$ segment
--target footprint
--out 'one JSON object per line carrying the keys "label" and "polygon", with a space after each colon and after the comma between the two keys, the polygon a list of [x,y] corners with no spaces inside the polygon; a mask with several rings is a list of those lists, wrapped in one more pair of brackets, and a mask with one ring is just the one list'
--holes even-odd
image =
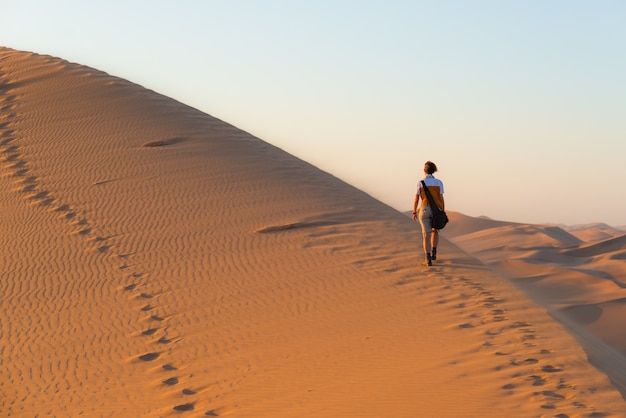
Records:
{"label": "footprint", "polygon": [[[88,225],[88,221],[85,219],[80,219],[75,222],[76,225],[83,226]],[[99,237],[96,237],[95,241],[99,240]]]}
{"label": "footprint", "polygon": [[534,364],[538,363],[538,360],[533,358],[528,358],[522,361],[518,361],[514,359],[513,358],[510,362],[511,365],[515,365],[530,364]]}
{"label": "footprint", "polygon": [[100,253],[104,253],[110,250],[110,246],[106,245],[104,245],[97,248],[97,249]]}
{"label": "footprint", "polygon": [[[19,161],[9,166],[9,168],[17,170],[20,170],[17,172],[19,176],[21,176],[30,171],[27,167],[25,161]],[[25,173],[20,173],[23,171]]]}
{"label": "footprint", "polygon": [[172,342],[173,341],[169,339],[164,336],[157,341],[157,343],[164,344],[168,344]]}
{"label": "footprint", "polygon": [[19,148],[17,146],[13,145],[8,147],[4,150],[1,152],[9,154],[10,153],[14,153],[19,151]]}
{"label": "footprint", "polygon": [[157,328],[151,328],[142,332],[143,335],[152,335],[159,329]]}
{"label": "footprint", "polygon": [[151,352],[153,353],[149,353],[139,356],[139,359],[142,361],[146,361],[146,362],[155,360],[156,359],[160,356],[160,354],[155,352]]}
{"label": "footprint", "polygon": [[528,379],[533,381],[532,386],[542,386],[546,384],[547,380],[547,379],[541,376],[533,375],[529,377],[530,378]]}
{"label": "footprint", "polygon": [[183,404],[175,406],[173,409],[177,411],[193,411],[194,409],[194,404],[190,403],[186,403],[188,404]]}
{"label": "footprint", "polygon": [[40,201],[38,204],[40,206],[50,206],[54,203],[55,199],[51,197],[45,199]]}
{"label": "footprint", "polygon": [[564,399],[566,398],[562,395],[554,391],[544,391],[540,393],[544,396],[560,399]]}
{"label": "footprint", "polygon": [[576,387],[577,386],[567,383],[565,379],[561,378],[558,385],[557,384],[557,389],[575,389]]}
{"label": "footprint", "polygon": [[182,393],[185,395],[193,395],[197,394],[197,392],[187,388],[186,388],[182,390]]}
{"label": "footprint", "polygon": [[169,371],[173,371],[178,370],[176,367],[170,364],[165,364],[161,367],[164,369]]}
{"label": "footprint", "polygon": [[36,184],[30,184],[26,186],[24,186],[21,190],[22,192],[27,193],[35,192]]}
{"label": "footprint", "polygon": [[40,200],[45,199],[49,197],[49,193],[46,191],[41,191],[29,197],[32,200]]}
{"label": "footprint", "polygon": [[167,379],[163,381],[164,384],[172,386],[178,384],[179,382],[178,378],[174,377]]}
{"label": "footprint", "polygon": [[550,373],[560,372],[564,369],[556,367],[555,367],[551,365],[547,365],[542,367],[542,371]]}
{"label": "footprint", "polygon": [[21,180],[20,183],[26,185],[30,185],[34,187],[37,183],[37,177],[33,176],[29,176]]}

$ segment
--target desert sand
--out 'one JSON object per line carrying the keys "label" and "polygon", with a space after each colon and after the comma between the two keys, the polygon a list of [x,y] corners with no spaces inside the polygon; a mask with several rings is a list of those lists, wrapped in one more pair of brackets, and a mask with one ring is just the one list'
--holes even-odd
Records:
{"label": "desert sand", "polygon": [[614,384],[622,393],[626,393],[626,337],[622,331],[626,323],[626,231],[603,224],[593,224],[570,227],[560,227],[552,225],[527,225],[472,218],[453,212],[451,228],[442,232],[446,237],[481,260],[495,272],[521,289],[537,303],[543,306],[575,336],[586,350],[592,363],[609,375]]}
{"label": "desert sand", "polygon": [[[621,345],[619,330],[613,328],[623,307],[618,298],[623,260],[622,239],[588,243],[560,229],[525,240],[524,226],[509,224],[495,234],[490,221],[456,215],[439,247],[440,258],[432,268],[421,267],[420,231],[410,218],[333,176],[225,122],[128,81],[57,58],[0,47],[0,417],[166,417],[171,416],[298,417],[626,417],[626,403],[606,373],[607,366],[620,364],[619,352],[600,368],[590,362],[577,329]],[[579,326],[569,329],[555,312]],[[527,289],[518,282],[534,282]]]}

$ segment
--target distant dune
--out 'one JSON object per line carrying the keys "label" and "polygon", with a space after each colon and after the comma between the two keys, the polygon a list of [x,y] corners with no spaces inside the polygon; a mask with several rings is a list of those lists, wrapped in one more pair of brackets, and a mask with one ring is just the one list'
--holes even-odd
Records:
{"label": "distant dune", "polygon": [[[549,314],[556,310],[573,324],[621,350],[620,341],[608,341],[622,313],[623,243],[587,244],[567,231],[455,215],[445,232],[468,252],[444,238],[440,245],[440,258],[432,268],[421,267],[420,230],[409,218],[337,178],[222,121],[128,81],[57,58],[0,47],[0,359],[0,417],[159,417],[178,416],[289,417],[624,417],[626,404],[606,375],[590,364],[580,343]],[[534,302],[500,275],[526,290],[549,310]],[[619,354],[596,366],[621,365]],[[537,298],[534,289],[548,292],[545,299]]]}
{"label": "distant dune", "polygon": [[626,234],[626,228],[622,227],[613,227],[603,223],[595,223],[591,224],[566,226],[559,226],[582,240],[586,242],[601,241]]}
{"label": "distant dune", "polygon": [[446,226],[443,234],[448,238],[464,235],[483,230],[503,226],[507,226],[516,225],[516,223],[493,220],[485,217],[471,217],[458,212],[451,211],[447,211],[450,221],[449,225]]}

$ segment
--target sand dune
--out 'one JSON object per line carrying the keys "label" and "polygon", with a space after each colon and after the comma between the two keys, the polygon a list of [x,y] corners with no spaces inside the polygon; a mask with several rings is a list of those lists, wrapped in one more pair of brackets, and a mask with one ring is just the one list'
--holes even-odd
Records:
{"label": "sand dune", "polygon": [[612,258],[616,257],[619,258],[623,256],[626,249],[626,234],[621,236],[590,244],[581,246],[564,252],[564,254],[576,257],[591,257],[611,254]]}
{"label": "sand dune", "polygon": [[[483,261],[495,271],[510,280],[536,301],[543,305],[575,335],[584,346],[592,362],[601,366],[622,392],[626,394],[626,377],[624,373],[626,350],[626,339],[622,331],[626,323],[626,262],[626,233],[615,237],[616,230],[606,226],[600,226],[603,231],[612,230],[607,239],[598,242],[598,235],[593,232],[587,235],[593,242],[584,242],[558,227],[535,225],[520,225],[516,226],[499,226],[464,235],[458,235],[452,238],[454,242]],[[589,229],[599,229],[597,225],[590,225]],[[581,232],[580,228],[572,229]]]}
{"label": "sand dune", "polygon": [[[222,121],[124,80],[61,59],[2,48],[0,52],[0,336],[0,416],[107,416],[122,417],[201,416],[269,417],[436,417],[623,416],[626,404],[606,376],[590,365],[581,346],[542,307],[451,242],[442,239],[438,264],[430,269],[420,268],[419,231],[409,218],[334,177]],[[542,242],[558,251],[567,235],[544,230]],[[472,222],[460,221],[448,231],[476,229]],[[508,234],[537,233],[509,224]]]}
{"label": "sand dune", "polygon": [[448,224],[445,229],[445,236],[450,239],[455,237],[485,230],[498,227],[520,225],[516,223],[493,220],[485,217],[473,217],[465,215],[461,213],[447,210],[449,217],[454,220]]}
{"label": "sand dune", "polygon": [[594,223],[590,224],[586,224],[569,226],[565,225],[559,225],[561,228],[585,242],[601,241],[620,236],[626,234],[626,228],[622,227],[613,227],[603,223]]}

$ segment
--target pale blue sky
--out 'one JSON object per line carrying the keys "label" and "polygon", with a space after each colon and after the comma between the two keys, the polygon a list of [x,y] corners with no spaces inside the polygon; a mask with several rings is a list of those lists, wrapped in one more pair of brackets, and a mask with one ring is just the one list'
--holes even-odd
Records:
{"label": "pale blue sky", "polygon": [[470,215],[521,222],[578,224],[598,221],[626,226],[626,198],[621,196],[626,175],[626,1],[535,0],[329,1],[230,0],[226,1],[137,1],[1,0],[0,45],[58,56],[134,81],[233,124],[345,180],[402,212],[411,208],[416,183],[426,160],[436,161],[445,184],[447,208]]}

